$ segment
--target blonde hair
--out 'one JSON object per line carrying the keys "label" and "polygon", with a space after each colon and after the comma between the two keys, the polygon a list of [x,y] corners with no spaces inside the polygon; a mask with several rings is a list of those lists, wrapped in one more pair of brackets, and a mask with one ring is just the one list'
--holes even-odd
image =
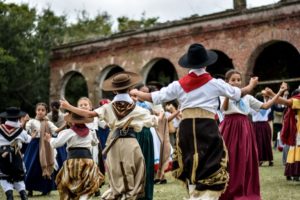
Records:
{"label": "blonde hair", "polygon": [[91,109],[93,106],[91,100],[87,97],[83,97],[79,98],[79,100],[77,102],[77,107],[79,102],[79,101],[84,100],[88,101],[88,102],[90,106]]}

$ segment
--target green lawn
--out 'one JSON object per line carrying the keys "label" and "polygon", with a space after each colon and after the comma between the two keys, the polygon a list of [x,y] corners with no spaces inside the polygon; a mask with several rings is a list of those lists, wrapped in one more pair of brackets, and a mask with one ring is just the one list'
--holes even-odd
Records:
{"label": "green lawn", "polygon": [[[300,199],[300,182],[286,181],[284,175],[283,177],[284,168],[281,163],[281,153],[277,151],[273,153],[275,158],[273,167],[268,167],[267,164],[260,167],[261,193],[263,200],[293,200]],[[180,200],[187,195],[185,188],[182,184],[173,179],[168,173],[167,175],[168,183],[164,185],[155,185],[154,198],[156,200]],[[59,199],[57,191],[50,193],[50,196],[44,197],[39,196],[35,196],[29,199],[40,200],[48,200]],[[0,190],[0,200],[5,199],[5,196],[2,190]],[[15,193],[16,198],[15,199],[19,198],[17,193]],[[102,193],[107,187],[106,186],[102,189]],[[39,193],[37,192],[33,195],[38,195]],[[92,199],[97,199],[96,197]]]}

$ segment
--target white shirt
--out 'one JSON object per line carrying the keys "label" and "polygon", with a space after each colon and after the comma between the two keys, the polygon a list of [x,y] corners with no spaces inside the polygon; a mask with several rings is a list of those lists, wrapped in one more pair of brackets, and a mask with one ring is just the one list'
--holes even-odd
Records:
{"label": "white shirt", "polygon": [[252,121],[255,122],[267,122],[268,120],[268,115],[270,114],[271,110],[272,109],[263,110],[265,109],[261,109],[257,112],[253,112],[251,113],[252,115]]}
{"label": "white shirt", "polygon": [[[39,138],[40,137],[40,133],[41,123],[39,120],[35,119],[30,119],[26,124],[25,128],[30,134],[35,130],[37,131],[36,138]],[[57,128],[54,124],[53,122],[49,121],[47,121],[48,123],[49,128],[52,135],[56,135],[55,130],[56,132]]]}
{"label": "white shirt", "polygon": [[[247,115],[251,112],[251,108],[252,109],[256,111],[259,111],[263,103],[258,100],[252,96],[250,95],[246,95],[242,97],[240,101],[229,100],[228,107],[228,109],[222,113],[225,115],[238,113],[239,114]],[[221,98],[221,105],[223,104],[224,100],[224,98]]]}
{"label": "white shirt", "polygon": [[[219,106],[219,102],[218,97],[221,96],[225,96],[231,99],[239,100],[241,96],[241,91],[238,87],[234,87],[230,85],[224,81],[220,79],[214,79],[214,78],[199,88],[193,90],[187,93],[183,89],[180,85],[178,81],[173,82],[166,87],[163,87],[160,91],[156,91],[151,93],[153,104],[160,104],[164,102],[167,102],[172,100],[177,99],[180,105],[180,109],[181,111],[187,108],[196,108],[198,107],[209,111],[215,114]],[[198,75],[200,75],[207,72],[203,69],[199,69],[195,70],[191,70],[190,72],[194,72]]]}
{"label": "white shirt", "polygon": [[97,143],[98,145],[98,140],[94,132],[95,131],[90,131],[88,135],[85,137],[81,137],[76,134],[72,129],[65,129],[58,134],[57,138],[51,138],[50,143],[53,148],[57,148],[62,146],[65,144],[67,144],[67,150],[71,147],[78,147],[87,148],[91,150],[91,147],[96,145]]}

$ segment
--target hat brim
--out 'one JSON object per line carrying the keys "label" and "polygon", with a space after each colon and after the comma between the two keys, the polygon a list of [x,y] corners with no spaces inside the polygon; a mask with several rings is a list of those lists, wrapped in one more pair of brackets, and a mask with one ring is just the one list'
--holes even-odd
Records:
{"label": "hat brim", "polygon": [[215,51],[207,50],[207,54],[208,58],[207,60],[201,63],[196,64],[192,64],[188,62],[188,59],[187,54],[185,54],[179,59],[178,63],[181,67],[186,68],[196,69],[200,68],[205,67],[212,64],[216,62],[218,57],[217,53],[213,52]]}
{"label": "hat brim", "polygon": [[[135,73],[131,72],[120,72],[116,74],[112,76],[103,82],[102,86],[102,90],[107,91],[115,91],[122,90],[133,87],[134,86],[141,82],[142,80],[141,76]],[[128,74],[130,77],[130,83],[127,84],[127,85],[116,87],[116,86],[112,84],[113,78],[119,73],[126,74]]]}
{"label": "hat brim", "polygon": [[7,114],[9,113],[5,112],[0,113],[0,117],[3,118],[9,119],[13,118],[11,119],[18,118],[19,118],[26,115],[28,113],[21,111],[16,115],[9,115]]}
{"label": "hat brim", "polygon": [[67,122],[78,124],[81,124],[90,123],[94,121],[94,118],[90,118],[84,117],[81,119],[75,119],[73,118],[71,113],[67,114],[64,118],[64,120]]}

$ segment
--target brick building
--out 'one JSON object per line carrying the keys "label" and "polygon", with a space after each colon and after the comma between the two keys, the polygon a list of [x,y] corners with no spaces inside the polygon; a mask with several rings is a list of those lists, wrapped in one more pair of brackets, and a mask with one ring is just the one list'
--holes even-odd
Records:
{"label": "brick building", "polygon": [[158,81],[166,84],[180,77],[185,73],[185,69],[178,66],[177,62],[179,58],[187,49],[191,43],[201,43],[209,49],[214,50],[219,56],[218,62],[206,69],[215,76],[222,77],[228,69],[235,68],[244,73],[244,80],[247,81],[252,74],[259,76],[261,87],[266,85],[277,86],[283,80],[288,81],[293,89],[300,84],[300,57],[299,53],[300,43],[300,0],[282,0],[275,4],[250,9],[246,9],[246,0],[234,0],[234,8],[223,12],[160,24],[151,28],[116,34],[109,37],[62,45],[52,50],[51,69],[50,100],[57,99],[65,96],[66,87],[71,78],[76,76],[81,78],[86,86],[87,95],[95,104],[100,99],[109,95],[103,92],[101,88],[102,82],[114,73],[124,70],[139,72],[144,78],[143,82]]}

